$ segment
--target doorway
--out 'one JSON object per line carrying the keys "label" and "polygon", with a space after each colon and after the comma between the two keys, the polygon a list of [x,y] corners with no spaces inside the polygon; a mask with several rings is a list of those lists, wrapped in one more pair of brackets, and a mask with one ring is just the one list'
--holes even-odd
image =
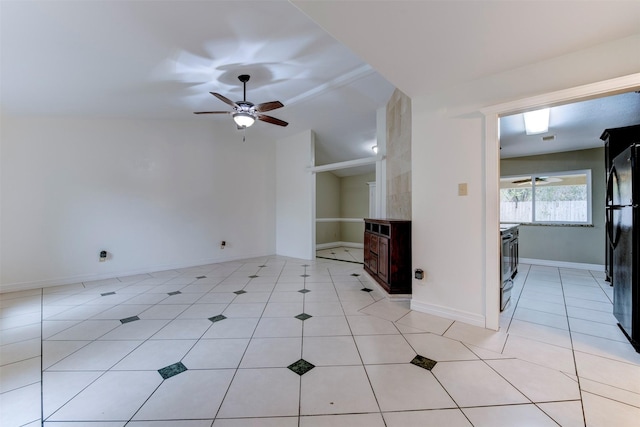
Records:
{"label": "doorway", "polygon": [[485,161],[486,171],[485,180],[486,208],[485,225],[486,245],[485,249],[486,265],[490,267],[485,270],[485,300],[486,328],[495,330],[499,328],[500,257],[499,212],[500,146],[499,131],[499,118],[514,114],[596,98],[638,90],[640,86],[640,73],[628,76],[546,94],[490,107],[481,111],[485,116]]}
{"label": "doorway", "polygon": [[363,264],[363,252],[364,218],[370,217],[371,194],[371,184],[375,185],[376,178],[375,163],[364,166],[320,172],[316,173],[316,257],[354,263]]}

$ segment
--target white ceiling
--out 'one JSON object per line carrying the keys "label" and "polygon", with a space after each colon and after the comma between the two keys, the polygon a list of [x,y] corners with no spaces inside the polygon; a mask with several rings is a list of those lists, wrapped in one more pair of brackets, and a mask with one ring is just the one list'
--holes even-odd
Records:
{"label": "white ceiling", "polygon": [[247,137],[281,138],[309,128],[317,132],[318,164],[370,156],[375,134],[375,110],[386,103],[395,86],[411,97],[424,97],[498,73],[523,67],[588,47],[640,33],[640,2],[582,1],[425,1],[257,1],[112,1],[49,1],[1,0],[0,5],[0,106],[4,114],[167,119],[210,120],[232,124],[228,116],[194,116],[192,111],[221,110],[227,106],[207,92],[216,91],[236,101],[243,97],[238,74],[251,74],[246,97],[255,104],[278,99],[286,106],[269,114],[291,123],[287,129],[259,122],[247,131]]}
{"label": "white ceiling", "polygon": [[[521,113],[500,118],[500,134],[501,158],[517,157],[568,151],[600,147],[604,144],[600,137],[605,129],[621,127],[640,124],[640,93],[633,92],[553,107],[550,111],[548,132],[535,135],[526,135],[524,127],[524,120]],[[542,137],[555,136],[553,140],[543,142]]]}
{"label": "white ceiling", "polygon": [[427,96],[499,73],[548,60],[600,44],[640,34],[640,1],[584,0],[377,0],[355,0],[325,1],[291,0],[332,35],[347,46],[410,97]]}
{"label": "white ceiling", "polygon": [[276,140],[311,128],[317,133],[317,163],[321,164],[371,156],[376,133],[375,110],[385,104],[395,88],[344,46],[337,42],[290,3],[286,1],[4,1],[0,1],[1,77],[0,100],[3,114],[166,119],[212,120],[235,126],[228,115],[193,115],[195,111],[229,110],[228,106],[208,93],[213,90],[234,100],[242,100],[242,85],[236,76],[250,73],[246,98],[255,104],[279,99],[286,107],[267,113],[290,123],[287,128],[259,122],[247,131],[247,139],[260,134]]}

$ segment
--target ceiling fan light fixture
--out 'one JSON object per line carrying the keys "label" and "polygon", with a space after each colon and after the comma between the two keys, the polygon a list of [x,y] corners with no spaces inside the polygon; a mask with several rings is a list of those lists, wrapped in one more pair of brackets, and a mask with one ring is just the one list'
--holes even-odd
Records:
{"label": "ceiling fan light fixture", "polygon": [[237,112],[232,115],[235,122],[238,127],[247,128],[253,125],[255,121],[255,117],[249,113],[243,112]]}
{"label": "ceiling fan light fixture", "polygon": [[549,127],[549,108],[546,108],[538,110],[529,112],[526,112],[522,115],[524,116],[525,130],[527,135],[531,135],[536,134],[547,132]]}

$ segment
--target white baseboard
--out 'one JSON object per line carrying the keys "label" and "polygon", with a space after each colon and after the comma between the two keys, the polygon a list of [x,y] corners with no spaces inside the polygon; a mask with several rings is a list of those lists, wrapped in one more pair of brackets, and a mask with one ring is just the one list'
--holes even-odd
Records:
{"label": "white baseboard", "polygon": [[459,310],[457,310],[446,307],[420,302],[412,298],[410,307],[412,310],[437,316],[457,321],[484,328],[486,327],[486,321],[484,316]]}
{"label": "white baseboard", "polygon": [[364,244],[362,243],[344,242],[329,242],[331,243],[316,244],[316,250],[320,250],[333,248],[340,247],[363,248],[364,248]]}
{"label": "white baseboard", "polygon": [[519,262],[523,264],[539,265],[544,266],[548,266],[562,268],[568,268],[585,270],[600,271],[605,271],[605,265],[595,264],[579,263],[559,261],[524,258],[520,258]]}
{"label": "white baseboard", "polygon": [[94,274],[87,274],[25,282],[20,282],[4,284],[0,284],[0,293],[12,292],[26,290],[43,288],[100,280],[150,273],[161,271],[194,267],[210,264],[234,261],[267,256],[274,256],[274,254],[267,255],[263,254],[246,254],[238,257],[218,258],[212,258],[180,263],[159,265],[139,269],[122,271],[114,271],[106,273]]}

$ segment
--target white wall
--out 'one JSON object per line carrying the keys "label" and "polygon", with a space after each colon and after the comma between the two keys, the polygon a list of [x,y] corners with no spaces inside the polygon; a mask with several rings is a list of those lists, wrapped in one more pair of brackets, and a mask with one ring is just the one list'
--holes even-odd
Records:
{"label": "white wall", "polygon": [[[423,104],[414,100],[412,106],[414,112],[413,123],[412,168],[412,249],[413,267],[424,269],[425,277],[422,281],[414,280],[412,303],[414,309],[457,319],[484,326],[483,273],[483,220],[484,216],[483,197],[483,169],[480,160],[483,156],[482,135],[483,126],[481,117],[461,118],[444,118],[425,110]],[[458,183],[468,183],[468,196],[458,196]]]}
{"label": "white wall", "polygon": [[[340,218],[340,205],[341,201],[340,180],[333,172],[328,171],[315,174],[316,184],[316,218]],[[341,241],[341,231],[339,222],[336,221],[332,222],[316,222],[316,245],[326,244]]]}
{"label": "white wall", "polygon": [[277,239],[276,254],[305,259],[313,259],[315,255],[315,174],[311,174],[311,168],[314,164],[314,133],[309,130],[293,136],[277,141],[276,158],[276,233]]}
{"label": "white wall", "polygon": [[[1,141],[1,287],[6,290],[93,279],[270,254],[275,252],[275,141],[253,141],[249,132],[245,143],[231,125],[209,121],[95,120],[65,118],[28,118],[2,117]],[[103,249],[111,253],[108,262],[98,263],[98,252]],[[227,249],[220,250],[220,240],[227,240]]]}
{"label": "white wall", "polygon": [[[342,177],[340,180],[340,218],[352,218],[361,219],[369,217],[369,187],[368,182],[375,181],[376,177],[375,172],[369,173]],[[362,245],[364,244],[364,222],[340,222],[341,235],[340,240],[344,242],[355,243]]]}

